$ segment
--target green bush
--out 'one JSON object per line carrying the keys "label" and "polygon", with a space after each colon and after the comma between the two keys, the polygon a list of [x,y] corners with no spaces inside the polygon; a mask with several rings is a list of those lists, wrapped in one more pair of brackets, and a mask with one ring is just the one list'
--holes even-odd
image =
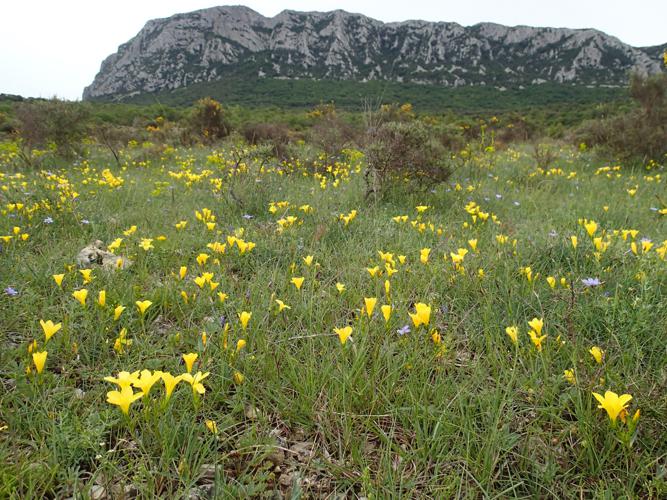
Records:
{"label": "green bush", "polygon": [[230,131],[230,127],[225,117],[222,105],[217,101],[209,97],[207,97],[197,101],[190,117],[190,121],[193,132],[201,138],[202,142],[209,144],[229,135]]}

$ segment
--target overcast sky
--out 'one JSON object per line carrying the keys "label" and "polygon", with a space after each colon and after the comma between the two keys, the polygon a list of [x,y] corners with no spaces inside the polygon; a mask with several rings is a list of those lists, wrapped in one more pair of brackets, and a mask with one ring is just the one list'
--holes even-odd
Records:
{"label": "overcast sky", "polygon": [[249,0],[231,3],[191,0],[120,0],[101,2],[90,0],[0,0],[0,92],[28,96],[79,99],[85,86],[91,83],[103,59],[136,34],[148,20],[218,5],[244,4],[266,16],[272,16],[285,9],[313,11],[341,9],[366,15],[386,22],[413,19],[457,22],[465,26],[483,22],[494,22],[507,25],[525,25],[599,29],[635,46],[659,45],[667,42],[667,0],[516,0],[509,2],[494,0],[444,0],[392,2],[385,0],[300,0]]}

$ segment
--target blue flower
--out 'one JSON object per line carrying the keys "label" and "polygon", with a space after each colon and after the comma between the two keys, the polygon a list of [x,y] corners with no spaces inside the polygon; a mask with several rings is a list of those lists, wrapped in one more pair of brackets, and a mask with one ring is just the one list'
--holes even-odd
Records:
{"label": "blue flower", "polygon": [[410,328],[407,324],[401,328],[397,330],[397,333],[402,336],[403,335],[410,333]]}
{"label": "blue flower", "polygon": [[601,281],[597,278],[586,278],[581,280],[582,284],[587,287],[593,287],[601,285]]}
{"label": "blue flower", "polygon": [[8,287],[4,289],[4,291],[8,296],[13,297],[18,295],[19,293],[18,291],[11,286],[8,286]]}
{"label": "blue flower", "polygon": [[52,224],[54,222],[52,218],[51,217],[47,217],[42,221],[46,224]]}

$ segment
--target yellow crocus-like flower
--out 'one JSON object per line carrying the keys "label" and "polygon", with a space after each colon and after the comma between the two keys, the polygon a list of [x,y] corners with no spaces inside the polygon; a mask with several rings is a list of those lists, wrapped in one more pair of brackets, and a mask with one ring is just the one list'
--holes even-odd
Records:
{"label": "yellow crocus-like flower", "polygon": [[605,409],[611,422],[614,423],[620,415],[623,419],[623,415],[627,410],[627,405],[632,398],[632,396],[628,394],[624,394],[620,396],[611,391],[606,391],[604,397],[597,393],[593,393],[593,395],[600,404],[597,408]]}
{"label": "yellow crocus-like flower", "polygon": [[420,262],[423,264],[427,264],[429,259],[429,255],[431,250],[430,248],[424,248],[420,250]]}
{"label": "yellow crocus-like flower", "polygon": [[224,303],[227,298],[228,298],[228,294],[227,294],[223,292],[218,292],[217,294],[218,298],[221,303]]}
{"label": "yellow crocus-like flower", "polygon": [[252,312],[242,311],[239,315],[239,320],[244,331],[247,327],[249,322],[252,316]]}
{"label": "yellow crocus-like flower", "polygon": [[531,340],[539,352],[543,351],[542,350],[542,342],[548,337],[547,335],[543,335],[541,336],[533,330],[529,330],[528,335],[530,336]]}
{"label": "yellow crocus-like flower", "polygon": [[165,398],[168,402],[177,384],[183,380],[181,375],[177,376],[173,376],[170,372],[161,372],[161,377],[165,387]]}
{"label": "yellow crocus-like flower", "polygon": [[63,280],[65,276],[65,274],[53,274],[52,277],[59,288],[60,286],[61,288]]}
{"label": "yellow crocus-like flower", "polygon": [[98,294],[98,297],[97,302],[100,307],[105,307],[106,303],[106,292],[105,290],[101,290]]}
{"label": "yellow crocus-like flower", "polygon": [[79,271],[82,276],[84,281],[82,283],[87,284],[91,282],[93,278],[92,275],[92,269],[81,269]]}
{"label": "yellow crocus-like flower", "polygon": [[205,388],[202,381],[210,375],[210,372],[203,373],[199,370],[194,376],[190,373],[186,373],[181,375],[182,379],[183,380],[191,384],[193,391],[199,394],[205,394]]}
{"label": "yellow crocus-like flower", "polygon": [[304,263],[308,266],[311,266],[313,261],[313,255],[309,255],[303,258]]}
{"label": "yellow crocus-like flower", "polygon": [[33,352],[32,355],[33,362],[35,366],[37,373],[40,374],[42,373],[45,365],[48,353],[47,351],[42,351],[40,352]]}
{"label": "yellow crocus-like flower", "polygon": [[200,253],[197,257],[196,260],[199,266],[204,266],[208,260],[210,256],[208,254],[204,253]]}
{"label": "yellow crocus-like flower", "polygon": [[345,290],[346,289],[344,284],[339,282],[337,282],[335,286],[338,291],[338,292],[342,294]]}
{"label": "yellow crocus-like flower", "polygon": [[431,307],[424,303],[416,303],[415,306],[415,313],[409,313],[415,327],[422,325],[428,326],[430,321]]}
{"label": "yellow crocus-like flower", "polygon": [[584,226],[589,236],[592,237],[595,233],[597,231],[598,227],[597,223],[594,221],[588,221],[584,223]]}
{"label": "yellow crocus-like flower", "polygon": [[143,301],[136,301],[135,303],[141,315],[143,316],[148,308],[153,304],[150,300],[145,300]]}
{"label": "yellow crocus-like flower", "polygon": [[440,345],[442,341],[441,335],[439,334],[438,330],[434,329],[431,333],[431,338],[434,344],[436,345]]}
{"label": "yellow crocus-like flower", "polygon": [[118,305],[114,310],[114,321],[118,321],[123,311],[125,310],[125,306],[122,305]]}
{"label": "yellow crocus-like flower", "polygon": [[45,337],[45,342],[48,342],[49,339],[62,328],[62,323],[53,324],[53,321],[49,320],[48,321],[40,320],[40,324],[43,330]]}
{"label": "yellow crocus-like flower", "polygon": [[86,289],[79,289],[81,290],[73,291],[72,295],[81,305],[85,307],[88,294],[88,290]]}
{"label": "yellow crocus-like flower", "polygon": [[183,354],[182,357],[186,365],[186,369],[188,373],[192,371],[193,365],[195,361],[196,361],[198,357],[198,353],[189,353],[187,354]]}
{"label": "yellow crocus-like flower", "polygon": [[554,289],[556,285],[556,279],[552,276],[548,276],[546,279],[549,285],[552,289]]}
{"label": "yellow crocus-like flower", "polygon": [[236,350],[237,354],[239,352],[245,347],[247,343],[246,340],[242,339],[240,339],[237,341]]}
{"label": "yellow crocus-like flower", "polygon": [[339,328],[334,328],[334,332],[338,335],[341,345],[345,345],[345,344],[352,333],[353,330],[351,326],[345,326],[347,327]]}
{"label": "yellow crocus-like flower", "polygon": [[153,240],[152,238],[143,238],[140,243],[139,245],[144,251],[148,251],[154,248],[152,244]]}
{"label": "yellow crocus-like flower", "polygon": [[291,283],[298,289],[296,290],[300,290],[305,278],[303,277],[293,277],[291,280]]}
{"label": "yellow crocus-like flower", "polygon": [[205,420],[205,424],[207,428],[210,432],[214,434],[218,434],[218,430],[216,421],[206,419],[208,420]]}
{"label": "yellow crocus-like flower", "polygon": [[472,239],[468,240],[468,242],[469,245],[474,252],[476,252],[478,240],[476,239]]}
{"label": "yellow crocus-like flower", "polygon": [[110,376],[104,377],[105,381],[116,384],[122,389],[129,387],[134,384],[137,380],[139,375],[139,370],[131,373],[126,371],[120,371],[116,378]]}
{"label": "yellow crocus-like flower", "polygon": [[573,369],[568,369],[564,370],[563,376],[567,382],[573,385],[577,384],[576,383],[576,379],[575,374]]}
{"label": "yellow crocus-like flower", "polygon": [[145,369],[141,371],[140,376],[133,382],[133,386],[141,391],[143,395],[147,395],[152,387],[161,377],[161,372],[157,371],[152,373],[150,370]]}
{"label": "yellow crocus-like flower", "polygon": [[578,244],[578,240],[577,236],[573,235],[569,237],[572,245],[574,249],[576,249]]}
{"label": "yellow crocus-like flower", "polygon": [[388,323],[391,315],[392,309],[391,305],[382,305],[381,307],[381,311],[386,323]]}
{"label": "yellow crocus-like flower", "polygon": [[518,343],[518,331],[519,333],[518,327],[514,326],[509,326],[505,328],[505,332],[509,337],[514,344],[517,345]]}
{"label": "yellow crocus-like flower", "polygon": [[119,391],[111,391],[107,392],[107,402],[111,404],[119,406],[122,411],[125,415],[129,415],[129,408],[132,403],[144,395],[142,392],[134,393],[132,388],[130,386],[126,386]]}
{"label": "yellow crocus-like flower", "polygon": [[185,266],[181,266],[179,270],[179,277],[182,281],[184,279],[187,273],[187,267]]}
{"label": "yellow crocus-like flower", "polygon": [[234,372],[233,377],[235,384],[240,385],[244,383],[245,377],[242,373],[237,370],[237,371]]}
{"label": "yellow crocus-like flower", "polygon": [[533,318],[528,323],[531,328],[535,331],[537,335],[541,335],[543,326],[543,319]]}
{"label": "yellow crocus-like flower", "polygon": [[377,302],[377,298],[364,298],[365,309],[366,313],[369,318],[371,317],[374,309]]}
{"label": "yellow crocus-like flower", "polygon": [[598,364],[602,364],[604,356],[604,351],[597,346],[593,346],[589,351],[590,353]]}
{"label": "yellow crocus-like flower", "polygon": [[279,299],[275,299],[275,301],[278,305],[279,309],[278,312],[281,312],[286,309],[291,309],[291,307],[283,302],[283,301]]}

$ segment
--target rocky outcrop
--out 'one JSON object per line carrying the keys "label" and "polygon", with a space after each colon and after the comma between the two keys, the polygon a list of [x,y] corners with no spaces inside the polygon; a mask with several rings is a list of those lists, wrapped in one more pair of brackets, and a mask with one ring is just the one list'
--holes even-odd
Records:
{"label": "rocky outcrop", "polygon": [[386,80],[443,86],[486,85],[501,87],[557,82],[591,85],[624,85],[631,71],[649,74],[661,71],[661,57],[656,57],[657,49],[632,47],[613,37],[593,29],[577,30],[560,28],[510,27],[489,23],[465,27],[455,23],[415,21],[384,23],[367,17],[338,10],[330,12],[307,12],[285,11],[269,19],[246,7],[233,6],[212,8],[150,21],[137,35],[105,60],[93,83],[84,90],[84,99],[121,99],[143,93],[171,90],[197,83],[223,79],[228,76],[259,78]]}

